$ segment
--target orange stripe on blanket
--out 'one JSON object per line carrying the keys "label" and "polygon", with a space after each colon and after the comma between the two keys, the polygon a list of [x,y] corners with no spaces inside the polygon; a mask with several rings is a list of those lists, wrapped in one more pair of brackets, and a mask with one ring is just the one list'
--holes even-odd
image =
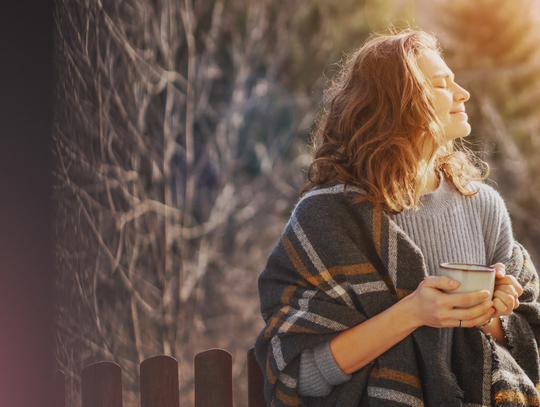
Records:
{"label": "orange stripe on blanket", "polygon": [[305,279],[310,281],[314,279],[303,264],[301,260],[296,251],[292,245],[288,237],[285,234],[282,238],[282,242],[285,249],[290,259],[297,270]]}
{"label": "orange stripe on blanket", "polygon": [[282,239],[283,244],[286,251],[298,272],[300,273],[303,278],[316,287],[320,287],[322,283],[329,280],[330,276],[327,269],[322,273],[315,276],[312,276],[303,264],[295,249],[286,235],[284,235]]}
{"label": "orange stripe on blanket", "polygon": [[302,404],[302,400],[297,396],[296,395],[292,397],[286,395],[278,389],[276,389],[276,396],[284,403],[288,405],[298,405]]}
{"label": "orange stripe on blanket", "polygon": [[396,381],[407,384],[416,388],[421,389],[421,386],[419,378],[409,374],[385,368],[379,369],[373,368],[370,374],[371,377],[378,378],[386,379]]}
{"label": "orange stripe on blanket", "polygon": [[294,291],[295,293],[297,287],[295,286],[288,286],[283,292],[283,293],[281,297],[281,301],[284,305],[285,304],[291,305],[289,301],[290,299],[294,294]]}
{"label": "orange stripe on blanket", "polygon": [[351,276],[372,273],[376,273],[377,271],[372,264],[368,263],[363,264],[359,264],[348,266],[335,266],[327,270],[333,278],[338,275],[344,275]]}
{"label": "orange stripe on blanket", "polygon": [[266,365],[266,369],[267,377],[271,384],[275,384],[277,378],[273,373],[270,366],[269,354],[267,357]]}
{"label": "orange stripe on blanket", "polygon": [[288,324],[284,330],[285,331],[289,332],[304,333],[308,333],[312,334],[317,332],[301,326],[294,324],[289,323],[281,317],[285,316],[292,307],[287,305],[279,310],[275,317],[272,318],[266,330],[264,335],[265,339],[270,339],[274,335],[273,330],[277,327],[281,329],[284,325]]}
{"label": "orange stripe on blanket", "polygon": [[272,332],[273,328],[275,328],[279,321],[283,323],[283,321],[281,321],[281,317],[287,314],[287,313],[291,308],[291,307],[287,305],[287,306],[281,308],[278,312],[275,317],[273,317],[268,326],[268,327],[265,332],[265,338],[268,339],[272,336]]}
{"label": "orange stripe on blanket", "polygon": [[381,218],[381,210],[380,206],[376,206],[373,211],[373,215],[372,226],[374,242],[379,258],[381,255],[381,225],[382,227]]}
{"label": "orange stripe on blanket", "polygon": [[511,391],[506,390],[504,391],[500,391],[496,393],[493,399],[496,407],[500,402],[508,401],[518,403],[528,406],[540,406],[540,400],[538,396],[532,395],[528,395]]}

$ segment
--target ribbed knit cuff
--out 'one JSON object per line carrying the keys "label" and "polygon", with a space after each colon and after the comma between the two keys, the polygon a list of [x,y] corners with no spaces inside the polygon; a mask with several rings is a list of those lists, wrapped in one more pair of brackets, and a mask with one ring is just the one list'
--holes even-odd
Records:
{"label": "ribbed knit cuff", "polygon": [[300,362],[297,390],[299,395],[302,396],[319,397],[329,395],[333,386],[328,383],[319,370],[315,361],[313,354],[313,349],[309,349],[302,352]]}
{"label": "ribbed knit cuff", "polygon": [[322,375],[329,384],[335,386],[343,383],[349,380],[351,376],[344,373],[336,363],[331,352],[329,342],[325,342],[327,343],[319,345],[313,349],[314,358],[318,368]]}
{"label": "ribbed knit cuff", "polygon": [[349,380],[352,376],[344,374],[335,361],[332,354],[329,346],[329,342],[316,347],[302,352],[300,362],[297,391],[299,395],[304,396],[316,397],[327,396],[332,390],[333,386],[340,384]]}

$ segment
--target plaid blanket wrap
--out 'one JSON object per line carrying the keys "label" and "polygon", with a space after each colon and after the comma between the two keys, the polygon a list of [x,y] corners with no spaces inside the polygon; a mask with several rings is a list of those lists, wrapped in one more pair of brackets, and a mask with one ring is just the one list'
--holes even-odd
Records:
{"label": "plaid blanket wrap", "polygon": [[[354,205],[349,197],[362,190],[348,187],[345,195],[342,184],[336,183],[313,189],[298,203],[279,242],[272,252],[259,279],[261,310],[266,326],[257,339],[255,346],[256,356],[265,377],[265,396],[269,407],[299,406],[307,405],[311,399],[298,396],[296,389],[301,352],[332,339],[342,331],[361,323],[388,308],[412,292],[427,275],[423,257],[419,249],[385,212],[375,208],[368,202]],[[521,246],[516,244],[512,259],[506,264],[507,272],[515,276],[524,288],[519,307],[510,316],[502,318],[509,345],[508,351],[476,328],[454,330],[452,372],[443,360],[438,329],[425,326],[420,328],[366,366],[354,373],[349,381],[335,387],[319,404],[326,406],[475,406],[540,406],[538,393],[540,376],[538,343],[540,338],[540,307],[537,302],[539,280],[528,254]]]}

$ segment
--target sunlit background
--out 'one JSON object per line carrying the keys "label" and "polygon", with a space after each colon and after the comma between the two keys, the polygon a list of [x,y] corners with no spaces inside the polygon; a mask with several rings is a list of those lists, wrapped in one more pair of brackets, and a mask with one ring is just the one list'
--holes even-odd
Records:
{"label": "sunlit background", "polygon": [[540,10],[538,1],[526,0],[342,0],[271,0],[157,0],[58,0],[56,6],[56,64],[59,76],[54,128],[56,160],[57,254],[60,271],[57,334],[58,358],[67,378],[67,406],[81,405],[80,371],[94,361],[113,360],[123,368],[124,406],[138,406],[138,363],[160,353],[174,356],[180,364],[180,405],[193,406],[193,358],[196,353],[214,347],[226,348],[233,356],[235,406],[247,406],[246,353],[263,326],[258,307],[257,278],[271,249],[277,242],[303,185],[308,157],[307,142],[326,88],[343,56],[361,46],[370,32],[389,25],[418,27],[436,34],[442,45],[446,61],[456,74],[456,81],[472,93],[466,105],[473,131],[466,146],[480,152],[491,165],[490,181],[506,199],[516,237],[540,264]]}

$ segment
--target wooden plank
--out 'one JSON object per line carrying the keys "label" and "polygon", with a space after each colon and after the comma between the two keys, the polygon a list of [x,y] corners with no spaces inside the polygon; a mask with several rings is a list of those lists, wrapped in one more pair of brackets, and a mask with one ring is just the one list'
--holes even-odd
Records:
{"label": "wooden plank", "polygon": [[106,361],[94,363],[85,367],[82,372],[82,407],[122,407],[122,371],[119,365],[115,363]]}
{"label": "wooden plank", "polygon": [[140,368],[140,387],[141,407],[179,407],[179,388],[178,365],[176,358],[166,355],[159,355],[142,361]]}
{"label": "wooden plank", "polygon": [[65,394],[66,385],[65,384],[65,373],[61,370],[57,370],[54,380],[53,385],[53,389],[54,407],[66,407]]}
{"label": "wooden plank", "polygon": [[260,367],[255,357],[254,351],[254,347],[251,347],[247,354],[248,380],[248,407],[268,407],[264,397],[264,378]]}
{"label": "wooden plank", "polygon": [[233,407],[232,373],[232,356],[228,351],[221,349],[210,349],[196,355],[194,360],[195,370],[195,407]]}

